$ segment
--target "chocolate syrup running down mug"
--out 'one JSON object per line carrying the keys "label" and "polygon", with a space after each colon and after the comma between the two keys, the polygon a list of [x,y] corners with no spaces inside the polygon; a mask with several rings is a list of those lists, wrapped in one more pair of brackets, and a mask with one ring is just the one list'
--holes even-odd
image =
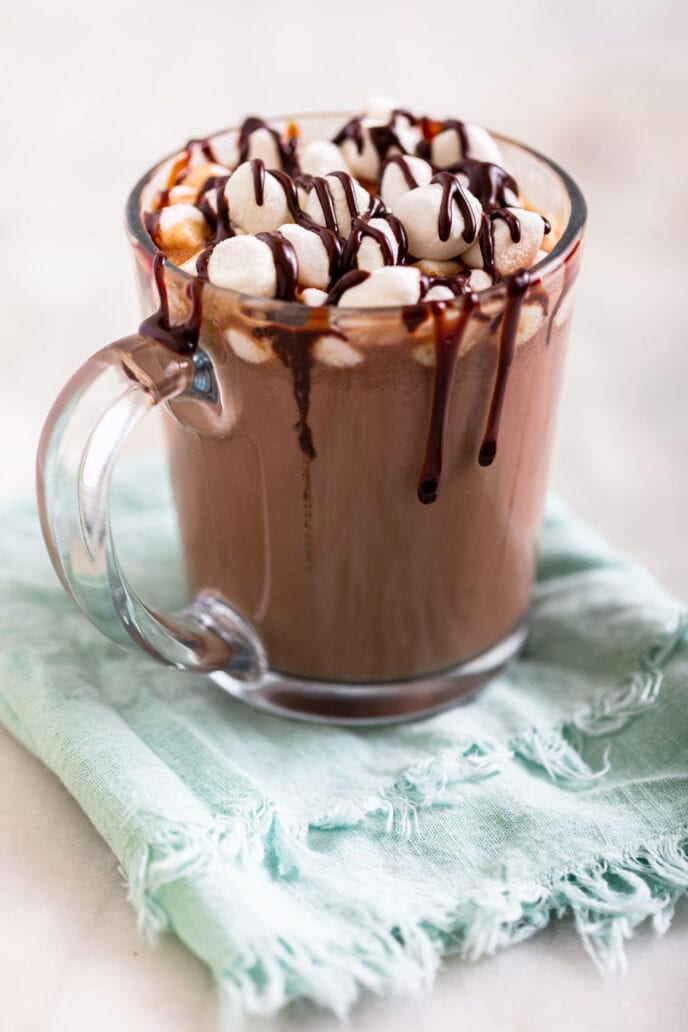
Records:
{"label": "chocolate syrup running down mug", "polygon": [[[161,258],[143,222],[154,196],[167,185],[180,153],[163,161],[142,178],[129,197],[126,220],[145,319],[138,333],[108,346],[86,362],[60,394],[46,423],[38,455],[38,493],[43,529],[50,555],[65,588],[97,627],[116,642],[137,646],[170,666],[207,674],[233,695],[271,712],[310,719],[361,722],[396,720],[435,711],[472,693],[516,657],[524,643],[539,521],[585,218],[585,201],[571,178],[554,163],[518,143],[496,136],[508,165],[533,208],[555,217],[562,232],[553,252],[528,271],[475,294],[399,308],[363,309],[308,305],[244,296],[200,280]],[[118,562],[110,527],[108,492],[115,458],[127,434],[156,405],[163,407],[168,452],[191,604],[178,614],[155,611],[133,593]],[[302,138],[329,139],[342,121],[340,115],[296,118]]]}

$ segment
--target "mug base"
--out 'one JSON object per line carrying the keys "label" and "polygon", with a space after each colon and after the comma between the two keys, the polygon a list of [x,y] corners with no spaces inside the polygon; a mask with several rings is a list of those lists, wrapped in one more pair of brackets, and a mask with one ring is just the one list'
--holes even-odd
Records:
{"label": "mug base", "polygon": [[474,657],[444,671],[405,680],[371,683],[349,683],[300,678],[269,670],[259,682],[237,680],[224,670],[209,675],[215,683],[234,697],[262,711],[281,717],[317,723],[368,726],[398,723],[432,715],[467,700],[492,679],[501,673],[518,658],[528,635],[528,625],[524,622],[493,646]]}

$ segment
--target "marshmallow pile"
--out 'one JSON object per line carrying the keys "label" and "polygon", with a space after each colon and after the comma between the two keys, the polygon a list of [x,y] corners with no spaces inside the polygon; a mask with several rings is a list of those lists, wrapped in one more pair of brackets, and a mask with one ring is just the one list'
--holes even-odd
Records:
{"label": "marshmallow pile", "polygon": [[420,117],[387,101],[371,101],[365,112],[346,123],[332,140],[301,140],[298,126],[290,122],[284,134],[258,118],[248,118],[237,132],[209,141],[191,141],[172,169],[166,189],[159,193],[143,220],[156,245],[174,265],[215,285],[250,296],[354,308],[402,306],[428,301],[448,301],[460,294],[480,291],[541,261],[556,243],[545,216],[527,207],[493,137],[481,126],[452,120],[440,122]]}

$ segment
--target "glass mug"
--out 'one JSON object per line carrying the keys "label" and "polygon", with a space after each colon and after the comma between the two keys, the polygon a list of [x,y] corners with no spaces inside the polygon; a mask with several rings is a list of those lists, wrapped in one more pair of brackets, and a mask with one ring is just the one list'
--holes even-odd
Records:
{"label": "glass mug", "polygon": [[[562,236],[550,254],[528,273],[475,295],[394,309],[309,308],[302,304],[251,298],[201,282],[162,259],[143,225],[143,213],[184,157],[183,151],[161,162],[141,179],[127,201],[126,220],[144,316],[140,331],[99,351],[76,373],[57,399],[44,428],[38,455],[38,498],[44,537],[61,583],[96,627],[117,643],[132,644],[173,667],[209,675],[229,693],[274,714],[357,724],[398,720],[436,711],[468,696],[516,658],[524,643],[548,461],[586,212],[582,194],[563,169],[524,146],[497,136],[510,170],[534,207],[546,213]],[[118,450],[131,429],[155,406],[163,406],[169,461],[191,603],[178,614],[155,611],[134,594],[118,562],[110,528],[108,489]],[[341,115],[297,117],[303,139],[330,138],[343,121]],[[219,151],[235,131],[230,129],[209,141]]]}

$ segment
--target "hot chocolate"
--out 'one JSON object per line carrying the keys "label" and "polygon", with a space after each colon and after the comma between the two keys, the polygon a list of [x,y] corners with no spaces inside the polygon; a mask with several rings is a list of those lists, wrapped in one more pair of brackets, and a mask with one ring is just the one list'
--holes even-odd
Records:
{"label": "hot chocolate", "polygon": [[492,647],[523,622],[534,570],[535,547],[579,251],[577,241],[551,260],[570,215],[569,200],[554,170],[535,156],[466,122],[433,120],[380,103],[323,136],[307,120],[272,124],[251,117],[236,131],[191,143],[163,168],[144,194],[142,218],[155,247],[137,247],[141,288],[148,307],[157,306],[140,331],[182,353],[195,355],[198,388],[170,402],[167,423],[172,473],[190,587],[219,595],[252,622],[262,639],[273,669],[302,677],[353,682],[399,680],[450,668]]}

